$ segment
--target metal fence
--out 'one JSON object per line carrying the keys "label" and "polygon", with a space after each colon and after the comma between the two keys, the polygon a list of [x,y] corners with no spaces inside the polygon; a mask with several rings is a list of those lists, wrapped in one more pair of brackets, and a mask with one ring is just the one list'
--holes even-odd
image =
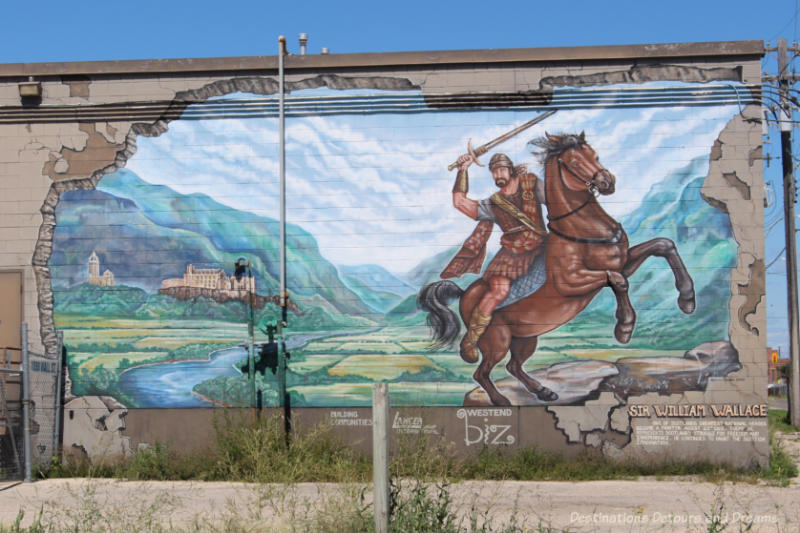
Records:
{"label": "metal fence", "polygon": [[[41,354],[28,349],[27,326],[23,323],[21,334],[22,344],[20,348],[8,347],[0,369],[0,479],[24,479],[29,481],[37,468],[46,467],[54,456],[58,456],[60,445],[61,408],[62,344],[60,334],[57,354]],[[15,358],[13,352],[20,353]]]}
{"label": "metal fence", "polygon": [[11,348],[5,348],[4,353],[6,357],[3,368],[0,368],[0,480],[15,479],[22,479],[24,475],[23,433],[22,392],[22,370],[11,368]]}

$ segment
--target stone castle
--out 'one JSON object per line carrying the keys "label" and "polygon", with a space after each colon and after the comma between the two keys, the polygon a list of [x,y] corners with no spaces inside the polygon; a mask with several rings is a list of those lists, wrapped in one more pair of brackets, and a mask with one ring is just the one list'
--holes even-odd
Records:
{"label": "stone castle", "polygon": [[100,264],[99,259],[94,250],[89,259],[89,273],[88,282],[93,285],[106,287],[115,285],[115,280],[114,275],[110,270],[106,269],[102,275],[100,275]]}
{"label": "stone castle", "polygon": [[193,264],[189,264],[182,278],[172,278],[163,280],[161,289],[189,288],[208,289],[220,291],[240,291],[256,293],[256,288],[255,277],[242,276],[240,280],[233,276],[229,276],[221,269],[216,268],[212,269],[203,269],[195,268]]}

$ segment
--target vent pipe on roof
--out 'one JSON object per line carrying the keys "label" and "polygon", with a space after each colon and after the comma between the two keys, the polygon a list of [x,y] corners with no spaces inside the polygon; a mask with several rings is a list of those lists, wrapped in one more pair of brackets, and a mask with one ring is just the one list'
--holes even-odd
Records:
{"label": "vent pipe on roof", "polygon": [[300,49],[300,55],[306,55],[308,39],[308,34],[306,33],[300,33],[298,37]]}
{"label": "vent pipe on roof", "polygon": [[322,47],[320,52],[322,55],[326,55],[330,53],[329,48],[327,47]]}

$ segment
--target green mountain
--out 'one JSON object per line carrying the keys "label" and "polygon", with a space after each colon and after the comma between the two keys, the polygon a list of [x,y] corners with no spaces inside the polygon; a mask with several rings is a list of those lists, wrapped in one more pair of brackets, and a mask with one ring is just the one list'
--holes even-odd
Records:
{"label": "green mountain", "polygon": [[[49,262],[55,285],[70,286],[86,281],[88,274],[88,258],[95,250],[100,260],[101,270],[110,269],[120,284],[138,287],[148,292],[156,292],[163,279],[181,277],[188,264],[208,268],[220,268],[232,275],[234,262],[241,256],[250,260],[260,294],[277,294],[279,289],[279,223],[275,220],[231,208],[200,194],[182,195],[168,187],[146,183],[129,170],[122,169],[104,177],[96,190],[73,190],[62,194],[57,211],[57,226],[54,234],[53,253]],[[342,282],[335,267],[322,256],[312,235],[296,225],[287,225],[287,285],[292,289],[292,298],[301,305],[321,298],[338,315],[370,315],[371,309]]]}
{"label": "green mountain", "polygon": [[[637,327],[630,345],[637,347],[692,347],[702,342],[728,338],[729,317],[727,303],[730,297],[729,278],[737,259],[737,246],[728,216],[710,205],[701,197],[700,190],[708,170],[708,160],[706,155],[697,159],[654,185],[636,209],[620,220],[628,235],[631,246],[658,237],[667,237],[674,241],[694,282],[697,296],[697,309],[693,315],[685,315],[677,308],[673,274],[665,260],[655,257],[648,259],[630,279],[630,297],[638,316]],[[613,337],[616,303],[610,289],[604,289],[584,311],[569,323],[559,328],[558,332],[581,339],[590,338],[607,346],[618,346]],[[424,260],[403,277],[412,285],[421,285],[439,280],[440,273],[459,248],[455,247]],[[424,324],[424,316],[409,317],[407,312],[413,302],[411,297],[396,306],[397,313],[390,312],[387,318],[400,322],[411,320]],[[474,280],[475,275],[454,280],[463,288]]]}
{"label": "green mountain", "polygon": [[394,307],[406,297],[416,293],[416,289],[382,267],[375,265],[362,265],[350,266],[338,266],[341,279],[348,288],[358,295],[361,300],[375,312],[384,313]]}
{"label": "green mountain", "polygon": [[[637,312],[637,325],[630,345],[636,347],[654,346],[654,338],[661,347],[690,348],[704,341],[727,339],[729,322],[728,302],[730,298],[730,269],[736,266],[738,246],[734,238],[728,215],[709,205],[699,194],[708,169],[708,157],[699,157],[686,166],[653,186],[637,209],[621,220],[632,246],[657,237],[666,237],[673,240],[695,284],[697,310],[691,315],[685,315],[677,308],[673,273],[664,259],[655,257],[648,259],[630,279],[630,299]],[[616,302],[610,290],[605,290],[574,320],[559,331],[582,335],[587,324],[595,325],[610,332],[615,322],[613,315],[616,308]]]}

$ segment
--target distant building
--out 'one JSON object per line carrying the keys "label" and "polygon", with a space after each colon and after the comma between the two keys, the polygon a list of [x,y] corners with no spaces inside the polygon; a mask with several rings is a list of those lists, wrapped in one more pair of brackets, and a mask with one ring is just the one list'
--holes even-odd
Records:
{"label": "distant building", "polygon": [[782,372],[781,369],[790,362],[790,358],[784,358],[780,357],[780,350],[767,347],[768,369],[768,383],[777,383],[780,379],[785,377]]}
{"label": "distant building", "polygon": [[208,289],[224,291],[237,291],[256,292],[255,278],[244,276],[238,279],[234,276],[229,276],[221,269],[203,269],[195,268],[193,264],[189,264],[182,278],[173,278],[162,280],[162,289],[180,288],[183,287]]}
{"label": "distant building", "polygon": [[93,285],[100,286],[115,286],[115,280],[114,275],[110,270],[106,269],[102,275],[100,275],[100,266],[99,259],[95,252],[93,251],[89,259],[89,273],[88,282]]}
{"label": "distant building", "polygon": [[785,396],[788,392],[788,388],[786,376],[781,369],[790,362],[790,358],[780,358],[780,350],[767,347],[768,376],[768,395],[779,396],[777,397]]}

